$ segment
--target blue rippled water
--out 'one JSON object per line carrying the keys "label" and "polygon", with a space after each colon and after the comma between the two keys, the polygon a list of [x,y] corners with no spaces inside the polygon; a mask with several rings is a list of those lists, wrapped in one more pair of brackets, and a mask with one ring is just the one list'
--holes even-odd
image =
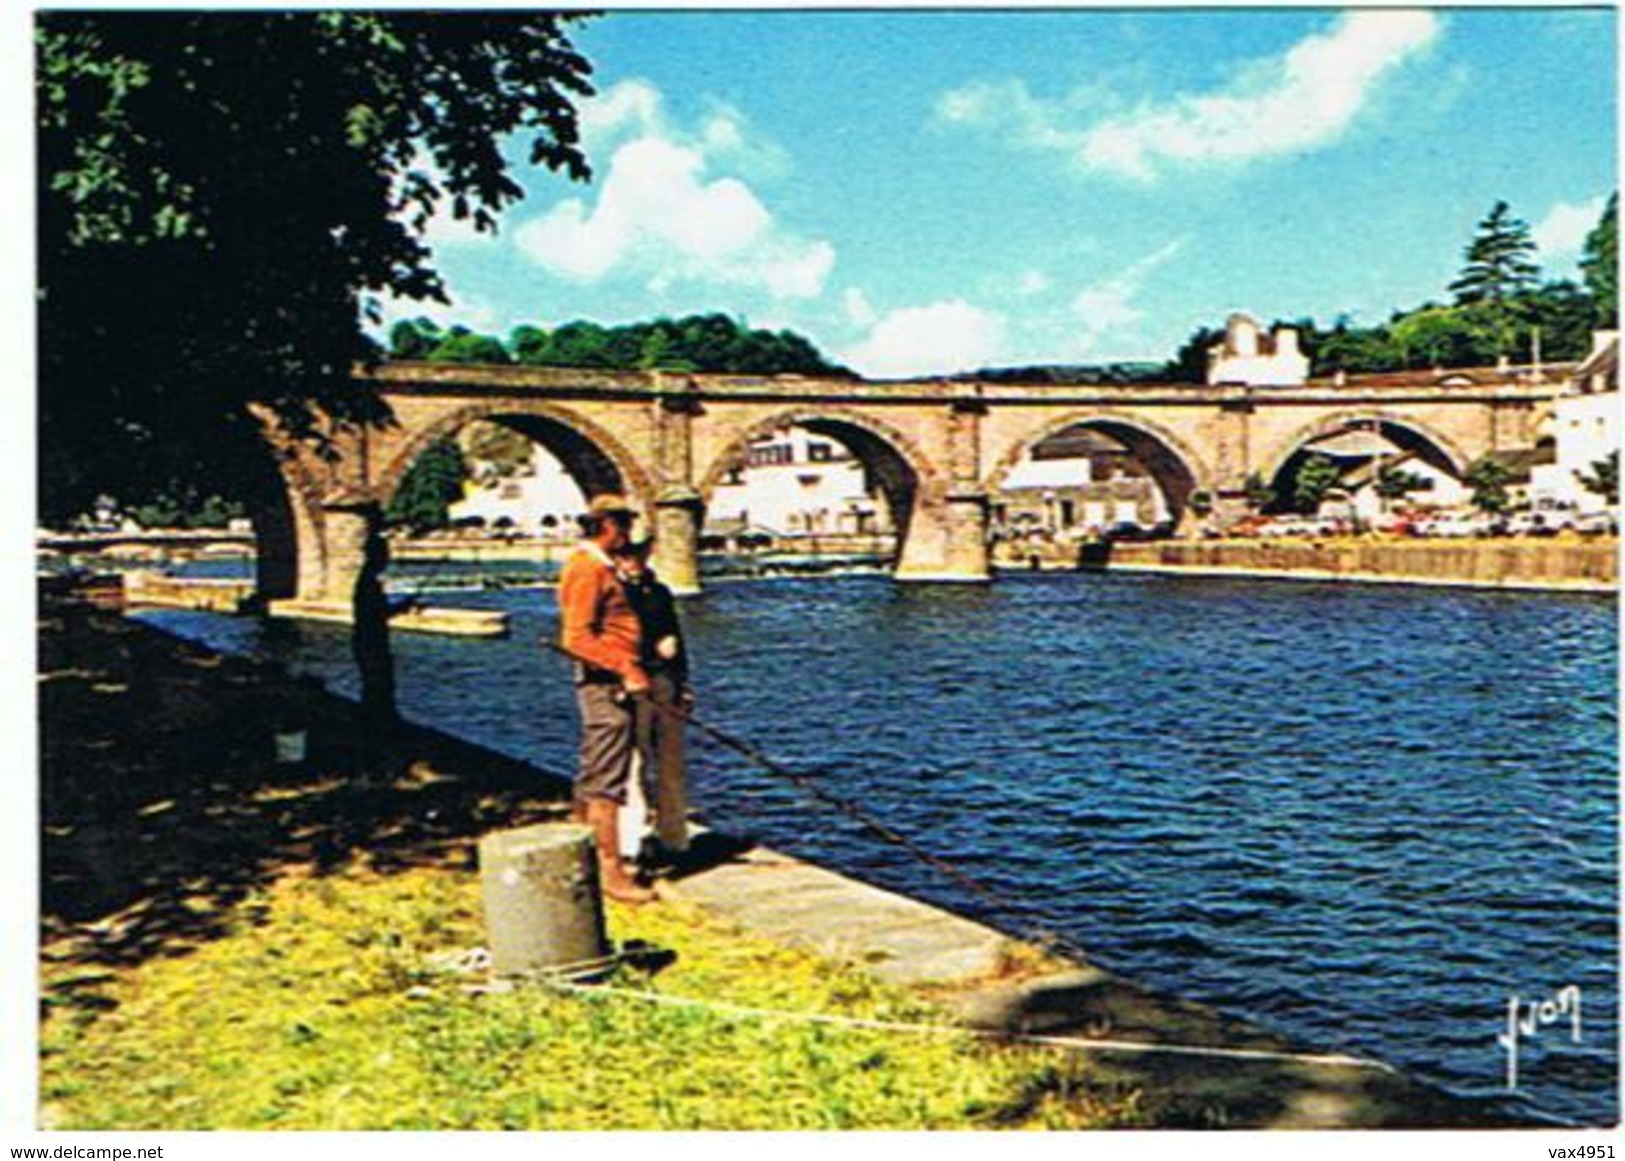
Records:
{"label": "blue rippled water", "polygon": [[[1006,577],[988,588],[908,587],[871,577],[719,583],[685,609],[706,717],[866,804],[899,829],[1012,897],[1041,905],[1103,964],[1148,984],[1244,1015],[1318,1046],[1377,1057],[1462,1093],[1503,1093],[1506,1055],[1497,1045],[1511,995],[1538,1001],[1571,984],[1582,988],[1583,1043],[1554,1026],[1523,1042],[1516,1102],[1529,1112],[1592,1125],[1617,1119],[1617,836],[1616,603],[1604,598],[1291,582],[1072,575]],[[515,619],[512,640],[484,642],[397,635],[402,703],[410,716],[568,774],[575,728],[564,664],[535,645],[554,625],[550,591],[447,594],[446,603],[507,608]],[[698,748],[693,761],[697,803],[714,824],[974,915],[978,902],[935,873],[723,750]],[[161,612],[150,620],[227,648],[272,654],[351,691],[345,631]]]}

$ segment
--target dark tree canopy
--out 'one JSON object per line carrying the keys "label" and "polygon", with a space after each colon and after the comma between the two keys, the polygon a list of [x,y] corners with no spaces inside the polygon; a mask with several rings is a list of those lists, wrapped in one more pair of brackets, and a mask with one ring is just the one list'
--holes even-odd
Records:
{"label": "dark tree canopy", "polygon": [[1619,451],[1615,450],[1602,460],[1594,461],[1589,472],[1579,473],[1579,481],[1586,490],[1602,497],[1610,507],[1619,503],[1619,485],[1618,478],[1620,455]]}
{"label": "dark tree canopy", "polygon": [[1618,275],[1617,228],[1618,208],[1617,190],[1609,199],[1602,217],[1586,238],[1580,264],[1585,283],[1595,302],[1595,324],[1600,330],[1618,327],[1617,279]]}
{"label": "dark tree canopy", "polygon": [[1494,459],[1486,456],[1475,461],[1469,466],[1464,479],[1472,490],[1471,503],[1485,513],[1498,513],[1506,510],[1512,501],[1507,486],[1512,480],[1512,473],[1505,465]]}
{"label": "dark tree canopy", "polygon": [[491,230],[499,212],[523,194],[499,148],[510,133],[528,139],[531,161],[577,179],[587,177],[572,100],[590,94],[589,67],[565,34],[574,17],[544,13],[338,12],[51,12],[40,15],[36,31],[39,150],[41,498],[45,514],[76,511],[99,491],[138,498],[156,482],[218,472],[255,445],[245,404],[267,403],[298,424],[313,403],[344,418],[376,414],[376,404],[350,380],[350,368],[377,355],[360,324],[375,294],[445,300],[420,230],[438,209]]}
{"label": "dark tree canopy", "polygon": [[463,455],[456,442],[448,438],[434,442],[415,460],[404,475],[387,512],[388,523],[406,527],[416,534],[443,528],[449,524],[448,507],[462,497],[467,471]]}
{"label": "dark tree canopy", "polygon": [[567,322],[550,331],[537,324],[523,324],[512,329],[506,343],[495,336],[476,334],[456,325],[445,331],[428,319],[402,320],[390,332],[390,355],[396,358],[627,370],[644,369],[719,373],[832,375],[849,373],[830,362],[806,338],[786,330],[774,332],[751,328],[725,314],[717,313],[610,326],[583,320]]}
{"label": "dark tree canopy", "polygon": [[1292,485],[1292,498],[1302,511],[1314,512],[1331,490],[1340,483],[1342,472],[1335,462],[1326,456],[1311,454],[1304,459],[1296,471]]}

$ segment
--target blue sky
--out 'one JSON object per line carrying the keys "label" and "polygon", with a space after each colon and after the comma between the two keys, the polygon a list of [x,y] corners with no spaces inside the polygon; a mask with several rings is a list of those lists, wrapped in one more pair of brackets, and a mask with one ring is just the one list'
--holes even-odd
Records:
{"label": "blue sky", "polygon": [[594,182],[584,186],[523,169],[528,195],[490,239],[438,222],[431,236],[456,307],[417,312],[502,333],[516,323],[619,322],[713,310],[805,333],[829,355],[873,376],[943,373],[980,365],[1169,357],[1192,329],[1241,308],[1261,316],[1382,319],[1393,309],[1444,296],[1475,224],[1500,197],[1535,227],[1548,274],[1572,276],[1579,245],[1615,184],[1615,17],[1608,10],[1512,10],[611,13],[578,30],[577,44],[594,63],[599,96],[583,109]]}

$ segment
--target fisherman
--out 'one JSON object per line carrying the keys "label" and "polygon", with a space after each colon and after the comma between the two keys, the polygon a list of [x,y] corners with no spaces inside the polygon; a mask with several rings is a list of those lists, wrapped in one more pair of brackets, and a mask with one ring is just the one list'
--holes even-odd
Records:
{"label": "fisherman", "polygon": [[626,545],[636,515],[622,495],[595,495],[581,521],[584,538],[563,566],[558,593],[562,649],[576,659],[574,680],[581,723],[580,768],[574,785],[573,816],[593,828],[604,891],[610,898],[634,905],[657,899],[654,892],[638,882],[621,857],[617,813],[626,800],[631,775],[635,741],[634,699],[647,695],[651,682],[641,663],[641,631],[638,618],[616,569],[614,554]]}
{"label": "fisherman", "polygon": [[648,563],[654,540],[647,536],[630,542],[616,555],[622,582],[640,623],[642,638],[640,662],[651,682],[648,696],[635,700],[636,736],[645,801],[654,805],[656,839],[663,854],[680,854],[688,848],[686,774],[682,720],[694,702],[689,682],[689,665],[674,596]]}

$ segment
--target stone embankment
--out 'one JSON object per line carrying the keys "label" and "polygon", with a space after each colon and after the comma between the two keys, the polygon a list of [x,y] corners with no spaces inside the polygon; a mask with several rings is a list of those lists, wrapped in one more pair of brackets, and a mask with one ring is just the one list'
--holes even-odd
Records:
{"label": "stone embankment", "polygon": [[131,607],[174,608],[230,614],[243,612],[253,600],[255,584],[252,580],[176,577],[149,570],[131,570],[123,574],[123,598]]}
{"label": "stone embankment", "polygon": [[1618,588],[1618,542],[1614,537],[1591,540],[1565,539],[1414,540],[1342,538],[1338,539],[1185,541],[1072,545],[1012,546],[1002,548],[996,563],[1007,569],[1035,568],[1126,571],[1200,575],[1245,576],[1610,593]]}

